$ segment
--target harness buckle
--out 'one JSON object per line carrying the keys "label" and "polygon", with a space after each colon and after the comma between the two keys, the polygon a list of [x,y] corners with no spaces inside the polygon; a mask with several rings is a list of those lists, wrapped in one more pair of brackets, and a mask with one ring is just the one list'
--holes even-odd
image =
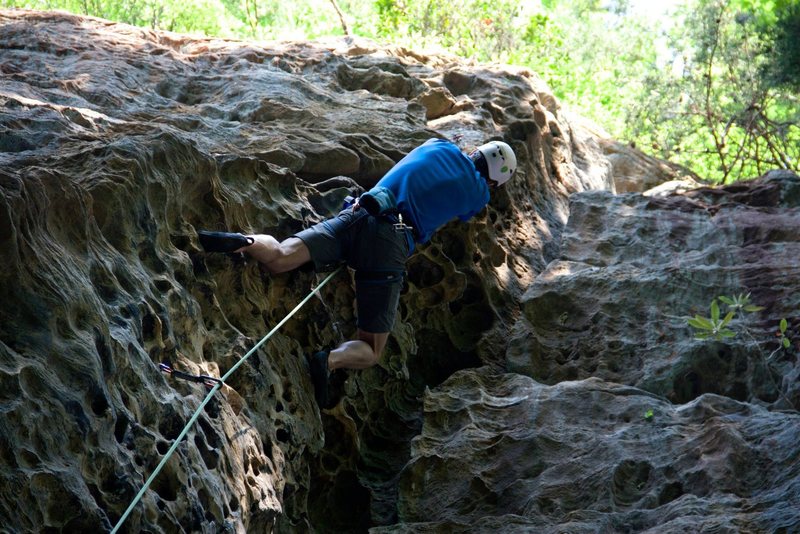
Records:
{"label": "harness buckle", "polygon": [[402,214],[398,212],[397,217],[398,222],[393,224],[393,227],[396,232],[400,232],[413,231],[413,227],[406,225],[403,220]]}

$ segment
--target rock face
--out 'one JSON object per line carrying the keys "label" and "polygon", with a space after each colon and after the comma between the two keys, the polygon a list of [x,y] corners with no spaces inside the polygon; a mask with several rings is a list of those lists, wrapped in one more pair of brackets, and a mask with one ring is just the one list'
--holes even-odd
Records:
{"label": "rock face", "polygon": [[[784,317],[795,331],[800,324],[800,295],[796,290],[800,281],[800,186],[797,175],[789,172],[773,172],[758,181],[715,189],[701,188],[684,194],[656,198],[635,194],[611,195],[600,192],[578,193],[571,198],[570,219],[564,235],[561,256],[536,279],[523,299],[524,312],[507,354],[509,371],[524,373],[548,384],[593,376],[643,388],[681,404],[709,392],[781,410],[800,406],[800,389],[796,353],[783,351],[775,335]],[[683,317],[698,315],[710,317],[710,302],[720,296],[749,295],[751,304],[766,308],[758,312],[737,314],[731,328],[740,334],[723,342],[697,340]],[[764,358],[777,349],[768,367]]]}
{"label": "rock face", "polygon": [[[598,136],[566,117],[544,83],[527,70],[486,66],[355,41],[262,44],[196,39],[62,14],[0,11],[0,344],[0,526],[8,532],[92,532],[112,529],[205,397],[203,385],[166,378],[157,367],[165,359],[181,370],[218,376],[228,371],[322,279],[307,269],[271,277],[244,256],[202,253],[195,233],[200,229],[266,232],[281,239],[334,213],[345,196],[372,185],[399,159],[430,136],[458,140],[465,149],[495,137],[511,143],[520,161],[518,174],[469,224],[450,224],[411,257],[398,320],[380,366],[338,376],[341,399],[334,409],[318,413],[302,355],[350,337],[355,329],[351,279],[341,273],[229,378],[237,394],[214,397],[123,526],[124,532],[601,532],[793,532],[799,529],[797,346],[774,352],[776,321],[786,316],[790,338],[798,338],[798,177],[777,173],[752,183],[675,195],[611,194],[620,178]],[[725,342],[696,342],[681,315],[707,314],[711,298],[742,292],[766,308],[732,325],[749,331]]]}
{"label": "rock face", "polygon": [[540,532],[544,533],[647,532],[795,532],[800,526],[797,505],[800,500],[800,447],[797,437],[800,415],[773,412],[714,394],[705,394],[681,406],[636,388],[593,378],[547,386],[518,374],[496,375],[481,369],[459,372],[425,398],[426,419],[421,435],[413,440],[412,460],[400,480],[400,528],[379,528],[372,532]]}
{"label": "rock face", "polygon": [[[656,198],[638,194],[580,193],[573,195],[560,258],[539,275],[523,299],[523,312],[507,351],[509,375],[484,368],[459,372],[425,396],[425,421],[400,480],[399,528],[378,528],[373,532],[649,532],[800,532],[800,361],[798,357],[800,262],[800,176],[780,170],[750,183]],[[737,336],[723,340],[696,340],[683,315],[709,315],[709,303],[720,295],[747,295],[765,309],[739,313],[730,326]],[[786,349],[776,336],[783,317],[793,343]]]}
{"label": "rock face", "polygon": [[281,239],[336,212],[344,196],[369,186],[406,153],[431,136],[459,139],[465,149],[495,137],[513,145],[520,162],[517,179],[494,197],[489,208],[467,225],[450,224],[408,262],[408,282],[394,334],[380,367],[346,376],[339,406],[319,416],[301,355],[349,337],[354,331],[351,281],[341,274],[228,380],[244,402],[238,411],[222,396],[209,404],[122,528],[130,532],[251,532],[362,531],[397,522],[397,478],[421,425],[421,395],[458,369],[487,364],[500,368],[524,291],[555,256],[567,216],[569,193],[612,188],[611,168],[593,135],[565,120],[547,87],[529,71],[467,64],[456,60],[356,42],[255,44],[190,38],[68,15],[0,10],[0,258],[0,395],[0,524],[10,531],[106,531],[115,524],[205,396],[203,385],[165,378],[156,365],[167,359],[182,371],[221,375],[289,312],[319,279],[307,270],[270,278],[242,256],[202,254],[195,231],[202,229],[266,232]]}
{"label": "rock face", "polygon": [[[684,189],[693,189],[701,186],[703,180],[689,169],[675,163],[658,159],[647,155],[635,148],[635,145],[622,143],[614,139],[600,126],[585,118],[570,112],[563,113],[568,121],[594,136],[598,145],[611,167],[614,190],[618,193],[637,192],[642,193],[649,192],[657,188],[673,190],[679,188]],[[672,183],[672,187],[664,186],[668,183]]]}

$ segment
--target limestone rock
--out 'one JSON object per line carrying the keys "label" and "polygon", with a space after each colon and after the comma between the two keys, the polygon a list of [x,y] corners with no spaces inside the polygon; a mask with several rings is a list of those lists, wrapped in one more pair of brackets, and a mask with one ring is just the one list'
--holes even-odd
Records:
{"label": "limestone rock", "polygon": [[426,110],[426,119],[436,119],[451,114],[457,109],[457,101],[446,88],[433,88],[419,96],[419,100]]}
{"label": "limestone rock", "polygon": [[[15,531],[105,532],[114,525],[206,395],[204,386],[162,376],[156,364],[166,359],[185,372],[224,374],[298,303],[319,279],[307,269],[271,278],[243,256],[203,254],[197,240],[197,229],[267,232],[281,239],[336,212],[344,197],[370,185],[413,148],[433,136],[460,140],[465,150],[489,139],[506,139],[518,153],[519,174],[470,224],[450,224],[409,262],[409,281],[391,343],[380,366],[344,377],[341,403],[320,417],[303,364],[303,353],[340,342],[354,333],[353,289],[348,275],[341,274],[234,373],[227,383],[241,396],[233,406],[222,396],[211,401],[124,525],[126,532],[255,532],[360,531],[397,520],[397,475],[409,458],[409,441],[420,430],[421,393],[459,369],[487,363],[500,367],[525,289],[557,254],[571,192],[612,188],[610,167],[589,134],[569,124],[546,85],[526,69],[473,66],[450,58],[344,40],[313,43],[260,43],[194,38],[59,13],[1,10],[0,15],[0,321],[0,524]],[[430,117],[432,91],[457,102]]]}
{"label": "limestone rock", "polygon": [[698,187],[704,184],[697,175],[683,166],[649,156],[632,146],[607,138],[601,138],[600,143],[604,154],[612,164],[616,193],[639,192],[644,192],[657,187],[666,182],[673,182],[678,181]]}
{"label": "limestone rock", "polygon": [[[690,189],[705,185],[704,181],[689,169],[678,164],[653,157],[644,153],[631,143],[623,143],[614,139],[600,126],[588,119],[572,113],[566,113],[569,123],[575,128],[580,128],[588,132],[593,142],[597,144],[611,166],[615,193],[637,192],[641,193],[660,188],[660,191],[670,190],[670,186],[661,186],[668,182],[672,183],[671,189]],[[660,194],[658,190],[655,194]]]}
{"label": "limestone rock", "polygon": [[[548,384],[594,376],[647,389],[682,404],[706,393],[722,394],[734,399],[785,409],[800,407],[800,365],[793,350],[783,350],[775,336],[781,319],[787,319],[793,333],[800,325],[800,294],[795,290],[800,284],[800,177],[790,172],[777,172],[754,181],[718,188],[700,188],[681,195],[654,198],[636,194],[612,195],[600,192],[579,193],[572,197],[569,223],[564,235],[560,258],[536,279],[524,297],[523,314],[507,354],[509,371],[520,372]],[[698,314],[709,318],[711,301],[721,296],[749,295],[752,304],[764,307],[762,311],[738,314],[731,327],[740,335],[724,341],[698,341],[684,317]]]}
{"label": "limestone rock", "polygon": [[[506,353],[508,375],[487,367],[458,372],[425,394],[425,419],[419,435],[413,439],[410,460],[399,477],[398,523],[371,533],[608,532],[682,533],[687,532],[800,532],[800,414],[800,361],[798,353],[800,262],[800,177],[790,171],[773,171],[758,180],[717,188],[701,187],[685,192],[652,196],[594,191],[573,194],[559,258],[534,280],[523,300],[523,310]],[[764,309],[742,313],[729,326],[738,335],[719,340],[697,340],[685,317],[697,313],[709,316],[708,304],[720,295],[747,295]],[[780,318],[787,318],[788,349],[775,336]]]}
{"label": "limestone rock", "polygon": [[399,526],[372,529],[372,533],[572,532],[576,533],[619,532],[675,533],[680,532],[793,532],[800,529],[800,468],[799,415],[775,412],[708,393],[679,406],[651,393],[594,378],[547,386],[517,374],[494,374],[485,369],[461,371],[425,396],[425,424],[412,446],[412,459],[400,478]]}

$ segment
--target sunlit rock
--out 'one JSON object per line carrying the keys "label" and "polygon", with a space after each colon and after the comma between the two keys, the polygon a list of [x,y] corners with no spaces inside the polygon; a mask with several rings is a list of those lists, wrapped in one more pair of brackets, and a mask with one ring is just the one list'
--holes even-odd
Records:
{"label": "sunlit rock", "polygon": [[[629,194],[615,196],[598,191],[573,195],[569,223],[564,234],[560,258],[539,275],[526,294],[521,318],[508,351],[508,368],[549,384],[594,376],[647,389],[682,404],[708,392],[782,409],[800,407],[800,368],[794,350],[785,350],[776,335],[782,318],[795,330],[798,325],[800,270],[800,179],[792,172],[773,172],[757,180],[719,188],[701,188],[682,194],[658,197]],[[721,296],[734,297],[749,295],[749,305],[764,308],[756,311],[739,310],[729,328],[738,335],[723,339],[698,340],[685,318],[699,315],[709,318],[711,302]],[[718,300],[721,320],[727,313],[726,304]]]}
{"label": "sunlit rock", "polygon": [[197,240],[197,229],[268,232],[281,239],[336,212],[343,198],[375,183],[395,162],[430,137],[448,137],[467,150],[492,138],[506,140],[518,152],[519,172],[470,224],[449,224],[411,259],[399,319],[381,366],[339,377],[340,404],[320,418],[302,360],[304,353],[337,343],[354,333],[353,289],[347,273],[339,275],[227,380],[237,394],[213,399],[124,525],[126,531],[261,532],[267,531],[360,530],[397,521],[397,478],[421,425],[421,394],[457,370],[489,363],[501,367],[522,294],[557,253],[571,192],[612,188],[610,168],[589,132],[567,123],[548,87],[529,70],[475,65],[444,55],[428,55],[361,42],[259,43],[193,38],[63,14],[0,10],[0,258],[0,378],[2,401],[0,428],[1,524],[22,531],[106,531],[116,523],[206,395],[204,385],[167,378],[157,367],[164,359],[188,373],[224,374],[320,281],[309,269],[271,278],[243,256],[203,254]]}

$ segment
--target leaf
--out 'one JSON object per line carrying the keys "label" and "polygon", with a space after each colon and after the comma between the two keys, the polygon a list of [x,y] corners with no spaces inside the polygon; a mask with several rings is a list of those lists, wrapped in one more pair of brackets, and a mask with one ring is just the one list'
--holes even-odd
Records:
{"label": "leaf", "polygon": [[716,300],[715,298],[712,302],[711,307],[711,320],[715,323],[719,321],[720,310]]}
{"label": "leaf", "polygon": [[736,336],[736,332],[726,329],[724,329],[719,332],[720,336],[724,337],[725,338],[731,338]]}
{"label": "leaf", "polygon": [[784,334],[786,332],[788,325],[788,323],[786,319],[784,317],[780,322],[780,330],[781,334]]}
{"label": "leaf", "polygon": [[789,348],[791,344],[788,338],[784,337],[783,339],[782,337],[782,344],[785,349],[787,349]]}
{"label": "leaf", "polygon": [[711,330],[712,328],[710,324],[705,319],[701,318],[691,318],[686,321],[692,327],[703,330]]}
{"label": "leaf", "polygon": [[748,305],[744,307],[744,311],[749,312],[754,312],[761,311],[765,309],[765,307],[752,305]]}
{"label": "leaf", "polygon": [[698,314],[697,313],[694,317],[695,319],[700,321],[710,326],[713,324],[711,320],[710,319]]}
{"label": "leaf", "polygon": [[721,327],[723,327],[730,323],[733,318],[735,313],[734,311],[730,311],[725,317],[721,323]]}
{"label": "leaf", "polygon": [[719,296],[718,298],[724,303],[732,306],[736,304],[734,300],[728,297],[724,296]]}
{"label": "leaf", "polygon": [[699,315],[696,315],[694,319],[702,325],[701,328],[709,330],[713,330],[713,323],[707,318],[703,317]]}

